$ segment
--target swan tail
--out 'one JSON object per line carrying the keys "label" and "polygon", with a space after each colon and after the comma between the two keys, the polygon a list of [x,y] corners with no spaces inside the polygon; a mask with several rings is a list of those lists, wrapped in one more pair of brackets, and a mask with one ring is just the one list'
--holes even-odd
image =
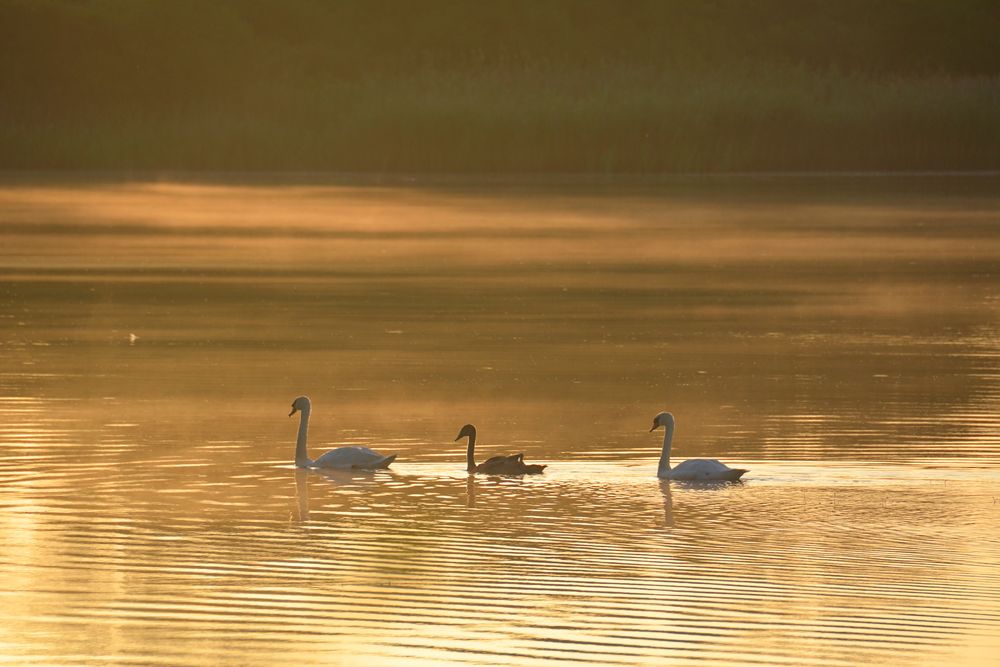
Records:
{"label": "swan tail", "polygon": [[748,472],[748,469],[732,469],[728,478],[729,481],[739,481],[742,476],[743,475]]}
{"label": "swan tail", "polygon": [[386,469],[396,459],[397,455],[393,454],[371,462],[362,464],[355,464],[353,467],[357,469]]}

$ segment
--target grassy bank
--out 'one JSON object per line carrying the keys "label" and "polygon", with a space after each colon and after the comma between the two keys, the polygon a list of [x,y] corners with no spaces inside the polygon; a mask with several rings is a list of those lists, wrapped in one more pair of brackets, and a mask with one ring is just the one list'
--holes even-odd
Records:
{"label": "grassy bank", "polygon": [[[976,2],[937,19],[958,21],[944,37],[912,17],[935,3],[886,3],[874,14],[834,13],[822,4],[770,1],[749,15],[742,3],[702,3],[716,14],[670,2],[632,4],[634,16],[623,17],[612,3],[542,1],[478,10],[479,4],[431,2],[433,12],[413,13],[417,3],[293,3],[288,10],[267,2],[214,3],[209,14],[199,4],[125,3],[108,0],[102,3],[6,3],[6,45],[0,53],[5,103],[0,109],[0,169],[328,170],[390,172],[649,172],[759,170],[919,170],[1000,169],[1000,67],[984,51],[975,59],[981,25],[967,16],[977,7],[982,20],[996,11]],[[905,58],[904,40],[879,33],[879,20],[918,41],[923,58]],[[940,42],[938,62],[925,62],[933,38]],[[886,8],[909,8],[907,25]],[[960,36],[966,48],[945,48]],[[784,20],[768,23],[767,10]]]}
{"label": "grassy bank", "polygon": [[43,118],[5,123],[0,130],[5,168],[192,169],[297,169],[346,171],[525,172],[627,172],[765,170],[931,170],[1000,168],[1000,78],[944,76],[877,77],[773,67],[763,70],[694,73],[608,69],[600,71],[481,72],[475,77],[431,70],[403,79],[381,79],[309,89],[276,86],[247,97],[239,104],[167,110],[140,114],[83,114],[55,121]]}

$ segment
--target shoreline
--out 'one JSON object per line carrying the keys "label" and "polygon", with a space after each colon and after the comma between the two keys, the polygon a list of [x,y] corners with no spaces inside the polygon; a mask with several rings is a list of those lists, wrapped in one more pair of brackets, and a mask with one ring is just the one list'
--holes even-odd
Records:
{"label": "shoreline", "polygon": [[715,182],[744,182],[781,180],[852,181],[938,179],[981,179],[1000,178],[1000,170],[945,170],[883,171],[867,170],[687,172],[638,173],[535,173],[531,172],[490,174],[470,173],[381,173],[303,170],[96,170],[75,169],[55,170],[0,170],[0,186],[15,186],[20,183],[39,185],[40,180],[58,183],[148,183],[157,182],[181,184],[191,182],[226,185],[278,185],[285,183],[300,185],[361,186],[534,185],[544,186],[617,184],[626,185],[660,185]]}

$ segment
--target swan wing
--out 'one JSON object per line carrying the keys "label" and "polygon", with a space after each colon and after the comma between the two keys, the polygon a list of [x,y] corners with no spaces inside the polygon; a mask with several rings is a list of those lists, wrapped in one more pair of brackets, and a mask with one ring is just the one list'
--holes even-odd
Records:
{"label": "swan wing", "polygon": [[478,465],[476,469],[480,472],[491,472],[498,471],[509,466],[511,462],[510,459],[513,457],[504,456],[500,455],[491,457]]}
{"label": "swan wing", "polygon": [[691,459],[683,462],[672,468],[670,472],[670,479],[689,481],[736,481],[747,471],[743,469],[733,469],[715,459]]}
{"label": "swan wing", "polygon": [[513,475],[534,474],[541,473],[546,466],[537,464],[528,465],[523,462],[523,453],[509,456],[496,456],[486,460],[477,467],[477,472],[507,475]]}
{"label": "swan wing", "polygon": [[366,469],[385,468],[395,459],[395,455],[387,456],[369,448],[357,446],[339,447],[328,451],[316,459],[313,463],[313,467],[322,468],[355,468]]}

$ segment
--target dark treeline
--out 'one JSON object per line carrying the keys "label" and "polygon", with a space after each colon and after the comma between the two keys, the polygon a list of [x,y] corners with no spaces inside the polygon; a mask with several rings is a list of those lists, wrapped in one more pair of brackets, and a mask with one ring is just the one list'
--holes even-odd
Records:
{"label": "dark treeline", "polygon": [[649,171],[759,169],[935,169],[1000,167],[1000,50],[995,46],[1000,4],[992,1],[744,0],[509,0],[498,2],[467,0],[213,0],[0,0],[0,168],[312,169],[438,171]]}

